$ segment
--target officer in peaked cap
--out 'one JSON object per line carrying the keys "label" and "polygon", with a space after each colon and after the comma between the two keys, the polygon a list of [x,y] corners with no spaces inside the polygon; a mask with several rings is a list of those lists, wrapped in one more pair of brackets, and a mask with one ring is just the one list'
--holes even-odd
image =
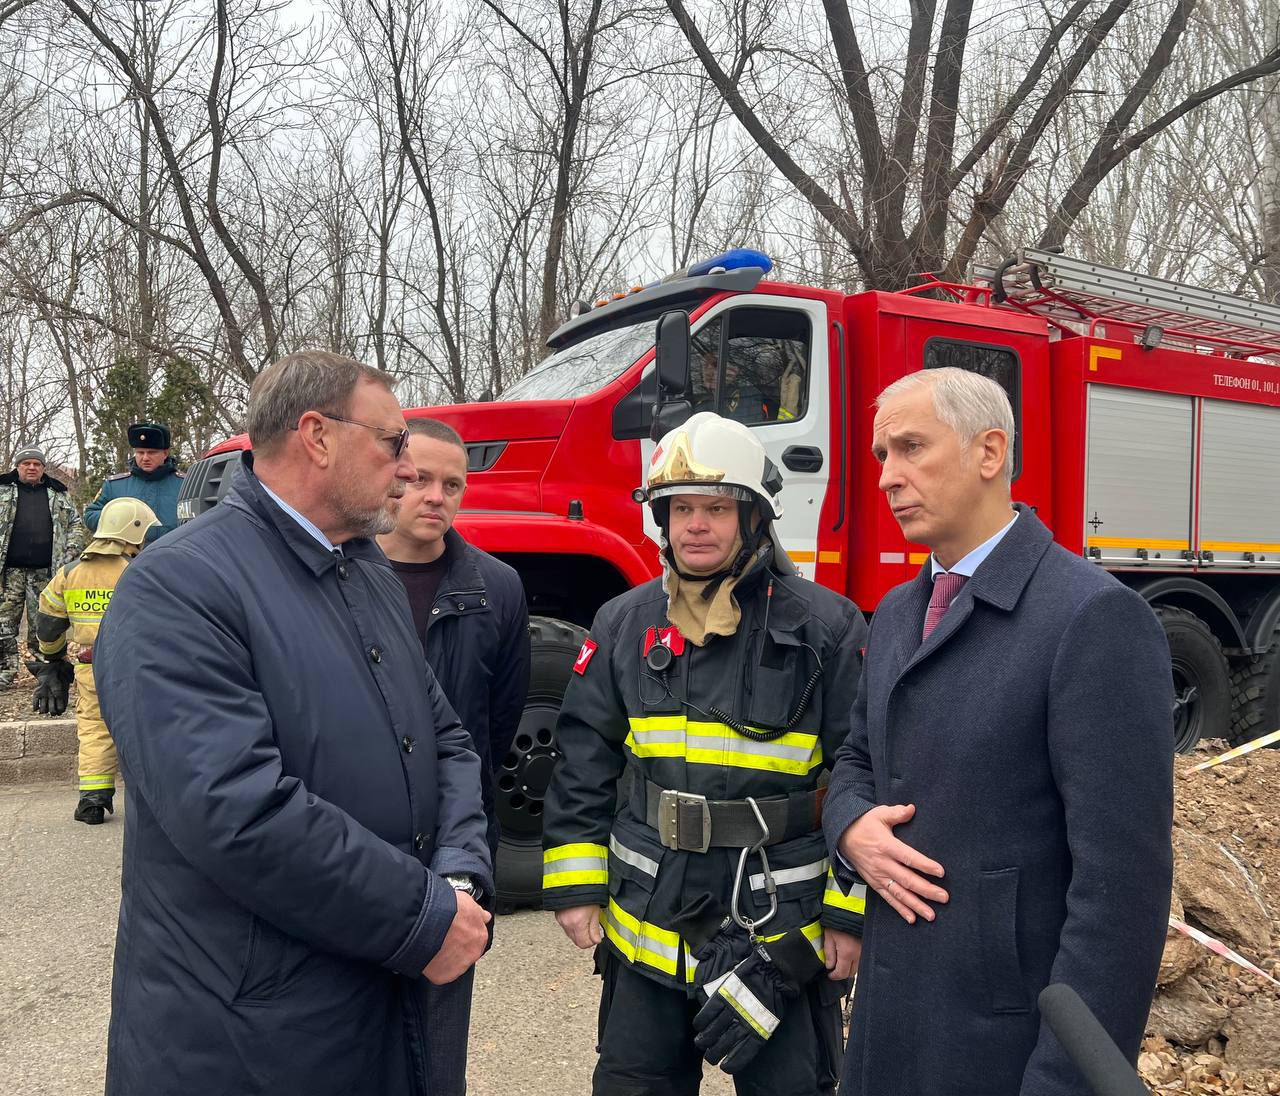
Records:
{"label": "officer in peaked cap", "polygon": [[140,422],[129,426],[127,435],[129,444],[133,451],[128,471],[108,477],[95,500],[85,510],[85,523],[91,531],[96,530],[102,508],[112,499],[128,497],[136,498],[146,503],[158,518],[159,524],[151,528],[147,535],[147,543],[152,542],[178,526],[177,504],[184,476],[177,470],[177,460],[170,454],[171,434],[167,425],[149,422]]}

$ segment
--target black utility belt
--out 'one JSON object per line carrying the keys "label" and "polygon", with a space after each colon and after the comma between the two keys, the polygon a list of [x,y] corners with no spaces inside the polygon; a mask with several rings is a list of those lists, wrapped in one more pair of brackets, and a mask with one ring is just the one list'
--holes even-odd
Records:
{"label": "black utility belt", "polygon": [[823,787],[789,795],[747,800],[711,800],[699,794],[665,789],[636,772],[634,802],[638,806],[643,802],[645,823],[657,831],[661,844],[670,849],[704,853],[713,847],[749,848],[774,845],[821,829],[822,804],[827,789]]}

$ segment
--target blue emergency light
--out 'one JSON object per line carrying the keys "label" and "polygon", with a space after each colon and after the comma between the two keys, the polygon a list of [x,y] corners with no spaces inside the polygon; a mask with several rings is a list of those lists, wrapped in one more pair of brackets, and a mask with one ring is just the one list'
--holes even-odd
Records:
{"label": "blue emergency light", "polygon": [[773,264],[769,257],[760,251],[747,248],[735,248],[690,266],[683,272],[683,276],[698,276],[717,271],[727,271],[752,267],[759,268],[766,274],[771,271]]}

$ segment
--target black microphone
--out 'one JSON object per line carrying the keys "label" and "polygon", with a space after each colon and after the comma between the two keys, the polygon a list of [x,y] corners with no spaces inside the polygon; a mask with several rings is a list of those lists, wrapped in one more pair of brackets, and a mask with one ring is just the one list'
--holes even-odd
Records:
{"label": "black microphone", "polygon": [[1119,1049],[1077,993],[1067,985],[1059,983],[1048,986],[1039,994],[1038,1003],[1042,1016],[1096,1096],[1152,1096]]}

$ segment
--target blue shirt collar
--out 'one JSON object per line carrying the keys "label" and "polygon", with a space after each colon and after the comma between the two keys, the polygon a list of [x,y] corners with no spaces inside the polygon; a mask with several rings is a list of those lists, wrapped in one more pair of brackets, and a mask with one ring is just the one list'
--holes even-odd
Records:
{"label": "blue shirt collar", "polygon": [[1016,522],[1018,515],[1015,511],[1010,521],[994,535],[970,552],[949,569],[943,567],[931,553],[930,559],[932,570],[931,577],[935,579],[941,573],[952,573],[971,578],[978,568],[992,552]]}
{"label": "blue shirt collar", "polygon": [[342,554],[342,547],[334,545],[314,523],[284,500],[265,483],[259,478],[258,483],[271,499],[303,529],[324,547],[326,551]]}

